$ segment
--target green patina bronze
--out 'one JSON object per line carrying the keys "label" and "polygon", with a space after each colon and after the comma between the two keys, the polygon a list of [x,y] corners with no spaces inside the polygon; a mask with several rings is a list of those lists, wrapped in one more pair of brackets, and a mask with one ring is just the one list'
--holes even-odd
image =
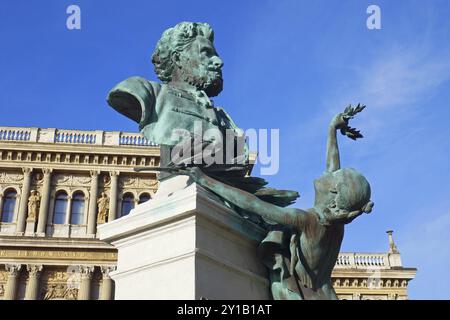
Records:
{"label": "green patina bronze", "polygon": [[[231,118],[223,109],[215,107],[210,98],[218,95],[223,89],[222,69],[223,63],[214,46],[214,32],[208,23],[181,22],[163,33],[152,56],[156,74],[162,83],[153,82],[137,76],[131,77],[119,83],[109,92],[107,101],[114,109],[138,123],[141,131],[147,139],[161,145],[161,166],[174,166],[179,165],[172,157],[172,148],[180,142],[180,138],[176,133],[182,130],[188,133],[188,137],[182,138],[190,143],[197,138],[195,126],[201,125],[203,132],[215,131],[226,137],[225,130],[232,130],[236,142],[233,146],[239,146],[238,140],[244,140],[244,132],[238,128]],[[294,202],[298,195],[295,191],[266,188],[267,181],[261,178],[249,177],[249,161],[247,145],[243,143],[241,148],[232,151],[237,165],[221,164],[202,166],[205,173],[222,182],[247,191],[268,202],[282,206],[286,206]],[[200,153],[218,140],[216,136],[210,138],[206,134],[199,139],[201,144]],[[247,214],[254,222],[261,223],[261,218]],[[227,153],[226,144],[223,144],[223,156]],[[160,179],[167,178],[166,174],[158,176]],[[197,158],[198,154],[194,153],[190,159]]]}
{"label": "green patina bronze", "polygon": [[289,300],[338,299],[331,283],[331,274],[339,253],[344,234],[344,226],[363,213],[370,213],[374,204],[370,200],[371,193],[370,186],[365,177],[352,168],[340,168],[339,152],[336,134],[337,130],[354,140],[363,136],[358,131],[348,126],[348,121],[357,113],[363,110],[364,106],[359,105],[355,108],[349,107],[342,113],[337,114],[330,123],[328,136],[326,170],[322,176],[314,181],[315,191],[315,202],[312,208],[306,210],[279,207],[261,200],[252,194],[222,183],[206,175],[198,168],[188,168],[187,172],[194,181],[238,207],[262,216],[268,224],[268,234],[259,247],[260,255],[269,272],[273,299]]}
{"label": "green patina bronze", "polygon": [[194,125],[202,125],[202,130],[216,129],[220,132],[230,129],[235,131],[235,136],[243,136],[243,132],[236,126],[231,118],[223,109],[214,107],[211,97],[217,96],[223,89],[222,69],[223,64],[214,46],[214,33],[210,26],[205,23],[182,22],[164,32],[155,49],[152,58],[156,73],[162,83],[153,82],[137,76],[126,79],[114,87],[110,92],[107,99],[109,104],[119,112],[137,122],[141,131],[147,139],[160,145],[172,147],[180,142],[178,137],[175,133],[180,129],[186,130],[192,136],[196,134]]}
{"label": "green patina bronze", "polygon": [[315,183],[315,203],[311,209],[303,210],[286,207],[294,202],[298,195],[295,191],[266,188],[267,182],[261,178],[247,176],[248,170],[248,153],[245,147],[238,156],[244,157],[243,165],[195,166],[180,166],[169,158],[170,149],[180,141],[172,136],[175,129],[183,129],[190,133],[190,140],[195,133],[194,124],[200,120],[204,129],[215,128],[222,132],[227,129],[233,130],[238,138],[244,135],[224,110],[214,107],[210,99],[222,91],[223,83],[221,69],[223,64],[213,45],[214,36],[211,27],[204,23],[182,22],[164,32],[152,57],[156,72],[162,84],[149,81],[140,77],[132,77],[120,83],[109,93],[108,103],[115,109],[138,123],[146,138],[161,145],[161,166],[168,166],[159,170],[175,174],[187,174],[196,182],[217,195],[233,207],[236,212],[267,229],[267,237],[262,240],[259,251],[262,260],[268,268],[273,299],[337,299],[331,284],[331,273],[340,249],[344,233],[344,226],[363,213],[371,211],[373,204],[370,200],[370,186],[366,179],[354,169],[341,168],[336,134],[337,130],[354,140],[363,137],[358,131],[348,126],[348,121],[365,108],[360,105],[354,108],[350,106],[334,117],[330,124],[328,133],[326,171]]}

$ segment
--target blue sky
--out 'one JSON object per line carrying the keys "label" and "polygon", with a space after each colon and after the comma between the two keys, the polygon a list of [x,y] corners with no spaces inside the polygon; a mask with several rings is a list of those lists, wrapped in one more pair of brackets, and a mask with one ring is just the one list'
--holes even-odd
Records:
{"label": "blue sky", "polygon": [[[331,117],[350,103],[361,102],[369,106],[353,123],[366,137],[358,142],[340,139],[343,166],[356,168],[365,174],[372,186],[375,207],[372,214],[364,216],[347,226],[343,251],[385,252],[388,246],[385,230],[392,229],[405,266],[418,268],[417,278],[410,283],[410,297],[414,299],[450,299],[448,274],[449,265],[450,191],[449,99],[450,95],[450,2],[443,0],[418,1],[411,0],[383,1],[379,0],[261,1],[149,1],[3,0],[0,9],[0,95],[1,125],[136,131],[138,126],[109,107],[104,99],[109,90],[118,82],[134,74],[156,81],[150,58],[157,40],[165,29],[181,21],[202,21],[210,23],[215,30],[217,50],[224,61],[224,90],[214,103],[225,108],[241,128],[280,128],[280,170],[278,175],[266,177],[274,187],[299,190],[301,196],[296,205],[301,208],[309,208],[313,201],[313,180],[324,171],[326,128]],[[67,30],[66,25],[66,9],[71,3],[81,7],[81,30]],[[367,8],[371,3],[381,7],[382,30],[366,29]]]}

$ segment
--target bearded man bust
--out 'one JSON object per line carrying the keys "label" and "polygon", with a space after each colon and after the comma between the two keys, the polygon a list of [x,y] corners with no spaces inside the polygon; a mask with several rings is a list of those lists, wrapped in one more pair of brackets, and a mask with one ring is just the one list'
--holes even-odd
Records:
{"label": "bearded man bust", "polygon": [[[225,137],[225,129],[232,129],[237,137],[243,137],[243,133],[223,109],[215,108],[210,98],[216,96],[221,92],[223,87],[222,70],[223,63],[217,53],[213,44],[214,36],[212,28],[206,23],[181,22],[174,27],[166,30],[157,44],[152,59],[156,73],[162,84],[147,80],[141,77],[131,77],[116,85],[109,93],[107,101],[114,109],[138,123],[141,131],[146,139],[157,144],[172,147],[180,142],[180,132],[189,134],[192,138],[201,123],[202,132],[206,132],[210,129],[216,129]],[[207,136],[201,136],[205,143],[215,141]]]}
{"label": "bearded man bust", "polygon": [[[215,107],[210,98],[218,95],[223,89],[222,67],[223,63],[214,46],[214,33],[210,25],[206,23],[182,22],[164,31],[152,56],[156,74],[162,83],[158,83],[136,76],[127,79],[115,86],[109,93],[107,101],[117,111],[138,123],[141,131],[147,140],[160,145],[161,150],[160,167],[176,167],[186,165],[185,161],[174,161],[173,149],[180,144],[180,140],[188,141],[194,150],[190,164],[202,167],[205,173],[229,185],[251,192],[265,201],[281,206],[286,206],[294,202],[298,195],[295,191],[266,188],[267,181],[261,178],[248,176],[250,165],[244,132],[238,128],[231,118],[223,109]],[[214,150],[216,160],[216,151],[221,148],[222,163],[205,164],[203,150]],[[195,140],[199,135],[197,129],[201,126],[200,148],[201,152],[197,153]],[[171,175],[159,174],[159,181]],[[228,142],[231,132],[233,136],[233,145]],[[202,158],[200,164],[196,160],[200,154]],[[243,213],[246,217],[252,214]],[[180,135],[180,130],[185,136]]]}

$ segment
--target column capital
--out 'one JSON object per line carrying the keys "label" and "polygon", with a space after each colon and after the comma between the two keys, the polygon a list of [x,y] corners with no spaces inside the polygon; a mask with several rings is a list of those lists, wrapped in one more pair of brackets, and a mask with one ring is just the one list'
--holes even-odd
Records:
{"label": "column capital", "polygon": [[118,177],[120,173],[119,171],[110,171],[109,173],[111,177]]}
{"label": "column capital", "polygon": [[6,264],[5,267],[7,272],[9,276],[18,276],[22,266],[21,264]]}
{"label": "column capital", "polygon": [[104,279],[110,279],[110,272],[111,272],[115,271],[117,267],[115,266],[101,266],[101,270],[103,278]]}
{"label": "column capital", "polygon": [[22,171],[24,175],[30,175],[33,170],[33,168],[27,167],[22,167]]}
{"label": "column capital", "polygon": [[80,273],[82,278],[91,278],[93,274],[94,270],[94,266],[90,265],[80,265],[79,264],[78,269]]}
{"label": "column capital", "polygon": [[92,176],[90,177],[97,176],[101,173],[100,172],[99,170],[90,170],[90,174]]}
{"label": "column capital", "polygon": [[36,277],[40,275],[40,273],[43,269],[43,265],[32,264],[28,264],[26,267],[30,277]]}
{"label": "column capital", "polygon": [[50,175],[53,171],[53,169],[51,168],[43,168],[42,171],[44,174],[45,175]]}

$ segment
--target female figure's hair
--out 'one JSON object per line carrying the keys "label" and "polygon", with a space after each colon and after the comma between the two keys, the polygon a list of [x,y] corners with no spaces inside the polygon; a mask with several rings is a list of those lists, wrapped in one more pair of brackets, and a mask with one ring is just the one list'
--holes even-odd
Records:
{"label": "female figure's hair", "polygon": [[358,211],[356,210],[366,211],[371,209],[370,203],[371,191],[370,184],[362,174],[351,168],[343,168],[332,173],[336,184],[337,194],[335,201],[338,208],[349,211]]}

